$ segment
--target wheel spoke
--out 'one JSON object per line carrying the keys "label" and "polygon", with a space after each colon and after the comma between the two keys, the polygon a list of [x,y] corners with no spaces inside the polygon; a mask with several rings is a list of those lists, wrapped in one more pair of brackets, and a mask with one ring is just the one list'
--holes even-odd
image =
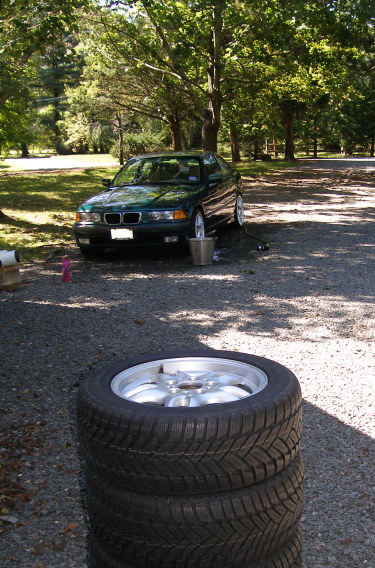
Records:
{"label": "wheel spoke", "polygon": [[236,205],[236,221],[238,225],[242,226],[244,222],[244,204],[243,199],[241,195],[240,194],[237,198]]}
{"label": "wheel spoke", "polygon": [[203,217],[201,213],[196,214],[195,223],[195,234],[197,238],[204,238],[205,236],[205,232],[204,221]]}
{"label": "wheel spoke", "polygon": [[238,361],[212,358],[186,357],[178,359],[172,359],[147,363],[123,371],[112,380],[111,387],[113,392],[122,398],[130,400],[136,403],[158,405],[168,407],[192,407],[236,401],[254,395],[265,387],[268,382],[266,374],[258,368]]}

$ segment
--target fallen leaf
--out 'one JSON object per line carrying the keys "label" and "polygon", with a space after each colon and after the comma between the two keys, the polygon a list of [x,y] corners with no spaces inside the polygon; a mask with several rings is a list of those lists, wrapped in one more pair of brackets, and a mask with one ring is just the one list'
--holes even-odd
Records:
{"label": "fallen leaf", "polygon": [[78,525],[78,523],[74,522],[72,522],[65,526],[63,533],[64,531],[64,535],[65,534],[76,529]]}

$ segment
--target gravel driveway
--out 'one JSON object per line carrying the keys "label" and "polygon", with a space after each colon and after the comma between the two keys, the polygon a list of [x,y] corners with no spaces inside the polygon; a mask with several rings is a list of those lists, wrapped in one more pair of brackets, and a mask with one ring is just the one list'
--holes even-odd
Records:
{"label": "gravel driveway", "polygon": [[285,172],[245,180],[248,231],[262,236],[272,245],[268,252],[255,251],[257,242],[243,231],[227,229],[220,233],[213,266],[193,266],[190,257],[180,252],[137,251],[124,255],[114,254],[99,262],[85,261],[74,247],[67,252],[72,261],[72,282],[61,282],[61,253],[51,254],[48,262],[22,266],[22,285],[12,293],[0,292],[1,326],[3,458],[1,522],[2,537],[0,547],[1,565],[8,568],[83,568],[87,566],[85,521],[81,500],[80,459],[76,443],[75,402],[79,382],[95,368],[128,356],[170,349],[207,347],[252,353],[278,361],[294,371],[301,383],[304,399],[304,432],[302,449],[306,471],[305,508],[302,521],[305,568],[369,568],[375,566],[373,483],[374,470],[373,415],[374,391],[375,268],[374,159],[355,164],[340,162],[340,168],[327,162],[305,162]]}

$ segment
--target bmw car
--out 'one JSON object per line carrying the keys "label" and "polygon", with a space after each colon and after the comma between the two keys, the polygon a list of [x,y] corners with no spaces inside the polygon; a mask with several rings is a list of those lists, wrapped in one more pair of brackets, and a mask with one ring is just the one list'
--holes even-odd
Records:
{"label": "bmw car", "polygon": [[108,248],[121,248],[133,245],[157,245],[186,244],[189,238],[204,237],[214,233],[217,228],[229,222],[233,222],[242,227],[244,220],[244,209],[240,175],[218,154],[206,152],[165,152],[143,155],[132,158],[122,167],[113,180],[103,179],[104,191],[90,198],[79,207],[73,229],[76,241],[83,254],[87,256],[104,251]]}

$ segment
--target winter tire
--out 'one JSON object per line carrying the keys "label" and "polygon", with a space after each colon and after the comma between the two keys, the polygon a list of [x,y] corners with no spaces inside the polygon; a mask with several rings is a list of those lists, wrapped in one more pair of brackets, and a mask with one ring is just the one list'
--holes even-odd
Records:
{"label": "winter tire", "polygon": [[298,527],[294,534],[286,544],[271,555],[267,557],[250,564],[247,568],[302,568],[302,546],[301,533],[299,527]]}
{"label": "winter tire", "polygon": [[[248,564],[241,568],[302,568],[302,551],[300,530],[298,528],[292,537],[284,546],[268,557]],[[91,568],[132,568],[136,565],[130,565],[127,561],[117,559],[99,542],[93,538],[91,540],[91,553],[92,559]],[[219,568],[216,564],[215,568]],[[161,566],[158,568],[165,568]]]}
{"label": "winter tire", "polygon": [[134,565],[129,564],[125,559],[119,559],[115,558],[111,552],[107,550],[105,546],[96,539],[90,535],[89,540],[89,555],[88,568],[134,568]]}
{"label": "winter tire", "polygon": [[223,351],[205,350],[159,354],[120,361],[98,371],[84,381],[78,395],[78,424],[82,452],[89,468],[101,473],[108,480],[125,488],[152,493],[186,493],[190,495],[226,491],[245,487],[269,478],[282,471],[297,454],[301,432],[301,391],[297,379],[288,369],[277,363],[257,356]]}
{"label": "winter tire", "polygon": [[143,566],[197,566],[241,567],[252,561],[272,554],[291,538],[299,522],[303,505],[303,464],[298,456],[285,470],[272,478],[254,486],[230,492],[200,496],[155,496],[119,488],[97,476],[88,474],[86,484],[89,519],[93,534],[103,542],[108,542],[107,548],[116,552],[119,558],[126,554],[132,564]]}

